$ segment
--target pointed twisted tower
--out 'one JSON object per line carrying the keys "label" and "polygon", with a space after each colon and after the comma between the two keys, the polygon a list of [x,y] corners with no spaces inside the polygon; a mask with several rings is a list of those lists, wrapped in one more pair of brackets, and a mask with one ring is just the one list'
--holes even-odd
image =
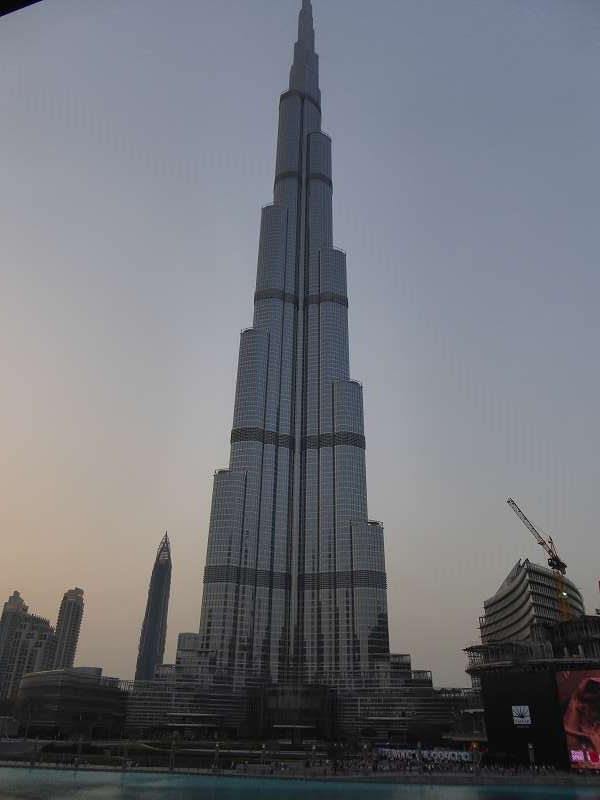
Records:
{"label": "pointed twisted tower", "polygon": [[161,664],[163,660],[167,629],[167,621],[172,567],[170,543],[166,532],[159,545],[154,563],[149,586],[146,609],[141,631],[135,677],[136,681],[148,681],[153,679],[156,667]]}
{"label": "pointed twisted tower", "polygon": [[333,247],[331,141],[321,130],[321,97],[311,2],[303,0],[288,90],[281,95],[273,204],[262,210],[253,325],[241,334],[229,469],[215,474],[200,626],[202,678],[247,685],[251,680],[308,682],[350,687],[369,685],[389,661],[386,586],[382,525],[368,521],[362,386],[349,378],[346,270],[346,254]]}

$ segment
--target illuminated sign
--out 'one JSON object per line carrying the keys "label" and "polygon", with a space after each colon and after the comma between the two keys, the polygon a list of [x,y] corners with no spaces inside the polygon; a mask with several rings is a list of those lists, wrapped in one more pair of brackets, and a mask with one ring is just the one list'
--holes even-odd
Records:
{"label": "illuminated sign", "polygon": [[571,765],[580,769],[592,769],[596,770],[600,768],[600,670],[588,671],[579,670],[575,671],[561,672],[557,674],[557,686],[567,744]]}
{"label": "illuminated sign", "polygon": [[513,722],[515,726],[531,726],[532,723],[531,718],[530,710],[528,705],[512,705],[512,712]]}

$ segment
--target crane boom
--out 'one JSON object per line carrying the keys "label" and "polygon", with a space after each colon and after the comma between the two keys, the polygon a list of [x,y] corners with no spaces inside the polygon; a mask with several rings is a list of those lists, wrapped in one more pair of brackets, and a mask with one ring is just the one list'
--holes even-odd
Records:
{"label": "crane boom", "polygon": [[545,551],[548,556],[547,563],[553,572],[556,584],[557,598],[562,620],[568,620],[571,616],[571,612],[569,606],[565,589],[565,577],[567,566],[565,562],[559,557],[553,541],[551,537],[546,540],[538,531],[522,511],[512,498],[508,498],[507,503],[527,528],[532,534],[538,543]]}
{"label": "crane boom", "polygon": [[512,498],[508,498],[507,503],[521,520],[525,526],[526,526],[536,539],[539,544],[548,552],[549,548],[545,540],[529,520]]}
{"label": "crane boom", "polygon": [[551,537],[547,540],[541,535],[512,498],[508,498],[507,501],[508,504],[523,523],[533,535],[538,543],[546,552],[548,556],[548,565],[554,570],[560,572],[563,577],[566,573],[567,566],[558,555],[553,541]]}

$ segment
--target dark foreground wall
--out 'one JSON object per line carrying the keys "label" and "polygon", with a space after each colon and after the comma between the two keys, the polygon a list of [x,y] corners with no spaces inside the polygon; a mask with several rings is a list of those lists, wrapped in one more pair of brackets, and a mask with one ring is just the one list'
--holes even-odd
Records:
{"label": "dark foreground wall", "polygon": [[65,668],[65,669],[26,674],[21,681],[17,699],[17,714],[22,732],[33,736],[75,738],[81,735],[85,738],[113,738],[122,736],[125,719],[127,695],[119,686],[117,679],[102,677],[82,670]]}
{"label": "dark foreground wall", "polygon": [[513,669],[486,673],[481,676],[481,680],[489,753],[492,758],[506,756],[509,760],[529,765],[531,743],[536,763],[568,768],[569,762],[560,706],[558,700],[556,673],[552,671],[532,671]]}

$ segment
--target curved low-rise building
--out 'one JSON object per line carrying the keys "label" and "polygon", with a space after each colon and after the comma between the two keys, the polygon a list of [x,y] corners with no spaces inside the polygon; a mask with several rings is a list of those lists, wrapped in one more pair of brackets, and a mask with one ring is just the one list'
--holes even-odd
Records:
{"label": "curved low-rise building", "polygon": [[[527,640],[533,638],[533,626],[540,624],[557,623],[562,619],[555,575],[549,568],[533,563],[527,559],[516,563],[494,596],[484,602],[484,615],[480,619],[481,640],[483,644],[495,642]],[[579,617],[585,613],[583,598],[579,590],[569,579],[564,577],[564,590],[571,617]]]}

